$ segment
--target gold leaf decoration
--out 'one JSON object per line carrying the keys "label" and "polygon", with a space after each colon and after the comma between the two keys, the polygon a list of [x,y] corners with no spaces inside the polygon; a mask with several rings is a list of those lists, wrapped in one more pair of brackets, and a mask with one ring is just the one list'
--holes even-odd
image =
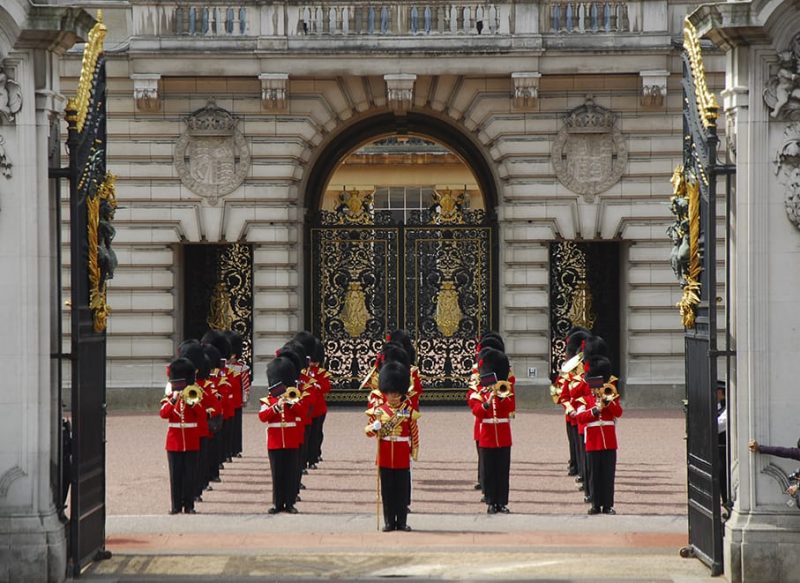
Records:
{"label": "gold leaf decoration", "polygon": [[345,329],[351,337],[357,337],[364,333],[369,315],[366,305],[366,297],[361,287],[360,282],[350,282],[345,297],[344,305],[340,317],[344,324]]}
{"label": "gold leaf decoration", "polygon": [[686,18],[684,22],[683,36],[684,40],[684,49],[687,53],[690,63],[697,108],[705,127],[715,126],[719,108],[716,98],[709,90],[707,84],[699,37],[693,24]]}
{"label": "gold leaf decoration", "polygon": [[458,293],[454,286],[454,281],[443,281],[437,296],[436,301],[435,321],[442,334],[446,337],[451,337],[456,332],[463,317],[463,314],[459,306],[458,297]]}

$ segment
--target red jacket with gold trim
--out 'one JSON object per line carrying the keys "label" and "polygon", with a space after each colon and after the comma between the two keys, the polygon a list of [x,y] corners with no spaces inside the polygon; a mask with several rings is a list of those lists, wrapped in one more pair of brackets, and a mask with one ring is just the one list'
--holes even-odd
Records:
{"label": "red jacket with gold trim", "polygon": [[579,423],[584,424],[584,439],[587,452],[606,450],[616,450],[618,446],[615,428],[615,420],[622,416],[623,411],[618,398],[608,402],[600,411],[596,406],[596,397],[589,395],[587,409],[577,415]]}
{"label": "red jacket with gold trim", "polygon": [[[410,467],[410,459],[416,459],[418,444],[418,430],[414,427],[421,414],[405,402],[395,409],[387,402],[366,411],[371,423],[365,428],[365,432],[368,437],[376,437],[380,440],[376,463],[379,467],[393,469],[405,469]],[[382,428],[376,432],[373,427],[374,421],[381,421]]]}
{"label": "red jacket with gold trim", "polygon": [[267,424],[267,449],[295,449],[300,447],[297,428],[298,424],[294,410],[295,406],[287,407],[285,403],[281,406],[277,397],[269,396],[261,400],[261,407],[258,415],[260,420]]}
{"label": "red jacket with gold trim", "polygon": [[515,411],[514,400],[510,397],[499,398],[493,397],[490,389],[484,394],[474,393],[470,400],[470,406],[474,414],[480,421],[479,446],[483,448],[511,447],[512,439],[510,423]]}
{"label": "red jacket with gold trim", "polygon": [[179,398],[173,402],[171,398],[164,398],[161,403],[160,417],[169,421],[165,449],[169,451],[181,452],[188,451],[197,451],[200,447],[200,437],[198,423],[200,417],[205,415],[202,405],[198,403],[192,406],[188,406],[183,399]]}

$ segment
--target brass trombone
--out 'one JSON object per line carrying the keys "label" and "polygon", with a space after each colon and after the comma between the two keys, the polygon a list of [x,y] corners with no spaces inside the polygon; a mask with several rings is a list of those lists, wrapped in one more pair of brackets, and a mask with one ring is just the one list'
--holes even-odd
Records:
{"label": "brass trombone", "polygon": [[302,394],[297,387],[288,387],[284,393],[280,396],[280,400],[290,405],[293,405],[300,401]]}
{"label": "brass trombone", "polygon": [[490,387],[495,397],[500,398],[505,398],[511,396],[512,394],[511,384],[507,381],[499,381]]}
{"label": "brass trombone", "polygon": [[374,364],[369,370],[359,385],[358,390],[361,390],[368,387],[372,389],[378,388],[378,375],[377,370]]}

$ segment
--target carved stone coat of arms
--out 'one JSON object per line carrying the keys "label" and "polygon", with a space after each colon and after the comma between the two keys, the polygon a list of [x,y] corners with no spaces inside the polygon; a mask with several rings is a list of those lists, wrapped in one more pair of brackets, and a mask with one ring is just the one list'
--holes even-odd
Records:
{"label": "carved stone coat of arms", "polygon": [[615,116],[609,111],[597,105],[589,97],[585,104],[569,112],[564,119],[564,124],[554,142],[552,149],[552,162],[557,177],[562,184],[572,191],[582,195],[590,202],[594,200],[595,195],[606,190],[618,181],[624,172],[627,160],[627,150],[623,136],[615,124]]}
{"label": "carved stone coat of arms", "polygon": [[196,111],[186,120],[187,130],[177,141],[175,151],[175,166],[183,184],[194,193],[207,198],[210,204],[216,204],[219,198],[235,190],[243,181],[250,167],[250,155],[246,140],[238,129],[238,119],[229,112],[211,102],[205,107]]}

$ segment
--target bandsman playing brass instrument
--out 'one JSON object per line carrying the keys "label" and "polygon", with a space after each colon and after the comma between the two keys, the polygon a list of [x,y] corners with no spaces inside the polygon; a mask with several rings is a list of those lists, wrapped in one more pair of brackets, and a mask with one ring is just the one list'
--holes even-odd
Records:
{"label": "bandsman playing brass instrument", "polygon": [[616,386],[617,378],[611,375],[611,362],[603,356],[594,355],[585,363],[586,381],[593,393],[588,397],[587,409],[577,415],[579,422],[585,424],[585,443],[589,468],[590,490],[593,504],[587,513],[591,514],[616,514],[614,507],[615,473],[617,456],[616,419],[622,416],[623,411],[619,401],[619,396]]}
{"label": "bandsman playing brass instrument", "polygon": [[273,489],[272,506],[268,511],[269,515],[281,512],[297,513],[295,506],[297,491],[297,468],[299,464],[299,437],[297,417],[293,409],[297,406],[301,396],[296,386],[297,370],[291,359],[285,356],[278,356],[270,362],[267,368],[268,392],[267,397],[260,399],[261,403],[258,419],[267,424],[267,445]]}
{"label": "bandsman playing brass instrument", "polygon": [[573,414],[574,408],[571,402],[571,394],[574,390],[574,386],[580,383],[583,372],[582,364],[583,360],[582,348],[584,341],[590,338],[590,334],[585,329],[576,327],[571,330],[566,339],[565,346],[565,360],[560,366],[558,375],[554,383],[554,387],[557,392],[556,403],[562,406],[564,410],[569,449],[568,476],[578,476],[583,482],[583,457],[582,446],[579,440],[577,422]]}
{"label": "bandsman playing brass instrument", "polygon": [[487,506],[487,514],[508,513],[510,461],[510,455],[512,440],[510,421],[514,417],[515,409],[511,384],[508,380],[510,369],[508,357],[502,352],[490,348],[482,350],[482,356],[479,362],[480,384],[490,389],[488,394],[473,392],[469,403],[474,415],[479,418],[481,423],[479,444],[481,449],[485,499]]}
{"label": "bandsman playing brass instrument", "polygon": [[420,413],[413,408],[405,397],[412,381],[408,367],[398,362],[389,362],[382,365],[379,377],[379,387],[386,400],[381,404],[366,410],[370,422],[365,429],[366,436],[378,439],[376,464],[379,470],[380,490],[383,506],[384,532],[395,530],[402,531],[410,531],[411,527],[407,525],[407,501],[410,497],[408,490],[410,483],[410,460],[417,458],[419,446],[418,433],[415,429]]}
{"label": "bandsman playing brass instrument", "polygon": [[170,477],[171,505],[170,514],[176,514],[182,511],[188,514],[196,513],[194,507],[196,474],[199,446],[198,419],[205,414],[201,404],[202,391],[195,383],[195,369],[193,363],[185,358],[177,358],[170,363],[167,370],[168,378],[167,395],[161,400],[160,417],[168,421],[168,429],[166,439],[166,446]]}

